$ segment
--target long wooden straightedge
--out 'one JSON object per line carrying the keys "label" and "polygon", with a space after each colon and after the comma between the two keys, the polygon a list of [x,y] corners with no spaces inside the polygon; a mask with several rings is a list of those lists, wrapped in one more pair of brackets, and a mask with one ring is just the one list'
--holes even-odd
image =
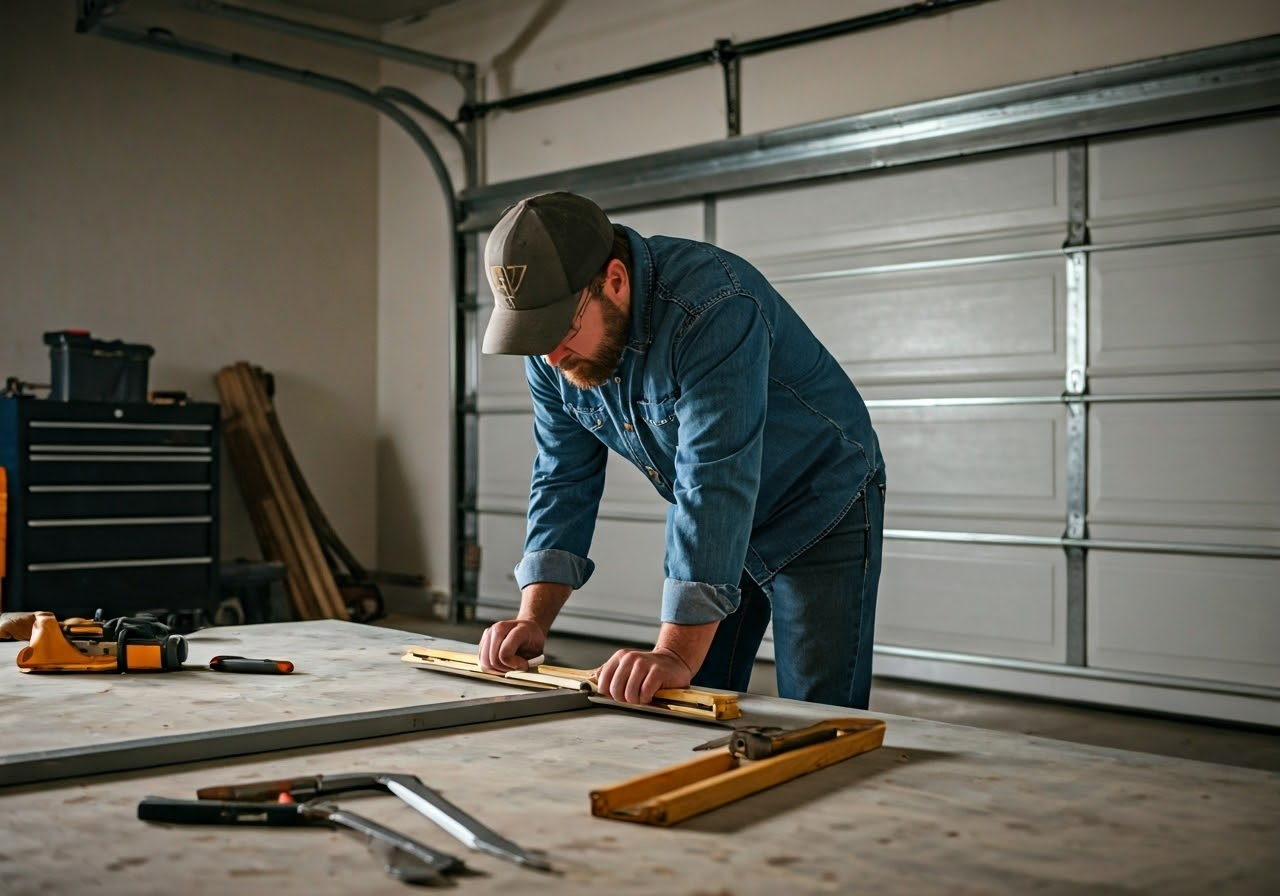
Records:
{"label": "long wooden straightedge", "polygon": [[886,726],[882,720],[868,719],[847,720],[841,725],[835,738],[754,761],[745,761],[725,748],[710,755],[683,763],[590,793],[592,815],[600,817],[666,827],[733,801],[881,746]]}
{"label": "long wooden straightedge", "polygon": [[[447,672],[509,683],[520,687],[583,690],[598,694],[592,671],[543,665],[535,672],[509,672],[505,674],[481,670],[477,654],[417,646],[406,646],[402,661]],[[718,721],[741,718],[737,693],[712,689],[688,688],[658,690],[651,707],[682,715]]]}

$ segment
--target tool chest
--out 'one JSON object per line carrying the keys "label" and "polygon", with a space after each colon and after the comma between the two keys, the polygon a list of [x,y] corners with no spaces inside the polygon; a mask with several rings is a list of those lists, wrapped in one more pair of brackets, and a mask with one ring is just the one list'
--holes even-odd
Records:
{"label": "tool chest", "polygon": [[0,606],[5,610],[49,610],[59,616],[90,615],[101,608],[108,617],[150,611],[180,612],[212,608],[218,598],[218,404],[193,402],[174,406],[133,403],[58,401],[30,398],[1,398],[0,403],[0,462],[8,477],[8,500],[5,577],[0,586]]}

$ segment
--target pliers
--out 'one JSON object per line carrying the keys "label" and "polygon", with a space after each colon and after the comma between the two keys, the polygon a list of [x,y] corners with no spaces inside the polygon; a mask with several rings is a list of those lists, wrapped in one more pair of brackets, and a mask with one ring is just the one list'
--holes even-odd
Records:
{"label": "pliers", "polygon": [[299,802],[360,790],[378,790],[392,793],[469,847],[538,870],[551,871],[552,867],[543,851],[525,849],[495,832],[427,786],[415,775],[377,772],[308,776],[289,779],[202,788],[196,792],[200,800],[278,801],[282,795]]}
{"label": "pliers", "polygon": [[446,876],[468,871],[462,860],[432,848],[362,816],[342,809],[330,802],[316,799],[300,803],[289,802],[273,803],[221,801],[204,799],[184,800],[147,796],[138,804],[137,818],[147,821],[193,824],[296,826],[318,825],[342,827],[364,835],[370,850],[380,857],[388,874],[407,883],[434,886],[450,885],[452,881]]}

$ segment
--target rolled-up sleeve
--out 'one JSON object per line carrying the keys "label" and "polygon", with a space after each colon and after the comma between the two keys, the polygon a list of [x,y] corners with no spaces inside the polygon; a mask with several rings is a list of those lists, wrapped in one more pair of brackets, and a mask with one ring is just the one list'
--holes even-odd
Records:
{"label": "rolled-up sleeve", "polygon": [[739,604],[741,595],[738,585],[715,585],[699,582],[682,581],[668,578],[664,581],[660,621],[684,625],[695,625],[719,621],[732,613]]}
{"label": "rolled-up sleeve", "polygon": [[522,589],[529,584],[536,582],[549,582],[568,585],[576,590],[588,581],[596,565],[591,560],[563,550],[548,549],[531,552],[525,555],[514,570],[518,587]]}

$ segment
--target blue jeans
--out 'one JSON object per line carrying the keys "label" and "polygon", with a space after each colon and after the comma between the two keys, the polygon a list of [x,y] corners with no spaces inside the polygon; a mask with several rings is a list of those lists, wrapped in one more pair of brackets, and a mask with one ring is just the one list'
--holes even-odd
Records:
{"label": "blue jeans", "polygon": [[782,568],[763,589],[744,573],[741,578],[742,599],[736,611],[720,623],[709,652],[693,684],[746,692],[760,643],[772,615],[778,693],[781,697],[863,709],[868,707],[872,673],[875,609],[881,564],[884,521],[884,475],[880,471],[837,526],[813,546]]}

